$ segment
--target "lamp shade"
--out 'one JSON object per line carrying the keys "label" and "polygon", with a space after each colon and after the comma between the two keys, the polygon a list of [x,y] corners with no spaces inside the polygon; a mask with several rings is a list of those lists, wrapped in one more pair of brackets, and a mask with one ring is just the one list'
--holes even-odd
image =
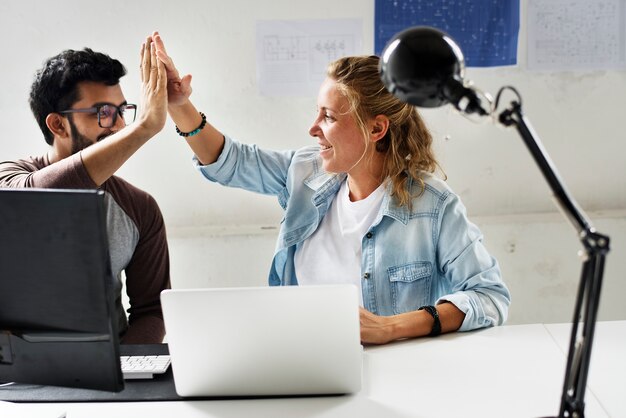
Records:
{"label": "lamp shade", "polygon": [[431,27],[417,26],[403,31],[395,35],[389,42],[383,51],[380,63],[380,70],[382,81],[389,91],[400,99],[415,106],[432,108],[441,106],[450,102],[448,89],[452,86],[462,85],[465,68],[464,58],[460,48],[446,33]]}

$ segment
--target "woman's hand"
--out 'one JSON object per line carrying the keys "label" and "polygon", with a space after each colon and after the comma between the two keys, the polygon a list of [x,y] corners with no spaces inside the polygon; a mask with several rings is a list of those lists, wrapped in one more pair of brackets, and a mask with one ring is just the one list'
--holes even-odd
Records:
{"label": "woman's hand", "polygon": [[192,76],[189,74],[181,78],[171,58],[167,53],[162,39],[158,32],[154,32],[152,36],[153,41],[156,46],[156,52],[158,59],[164,64],[166,72],[167,78],[168,106],[179,106],[185,104],[188,100],[192,92],[191,83]]}
{"label": "woman's hand", "polygon": [[167,101],[168,97],[166,72],[164,64],[157,58],[156,49],[151,37],[148,37],[142,45],[140,54],[141,58],[140,63],[140,70],[142,85],[142,96],[138,124],[145,130],[147,135],[151,137],[163,129],[167,116]]}
{"label": "woman's hand", "polygon": [[[361,307],[360,312],[361,342],[367,344],[383,344],[400,339],[428,336],[432,330],[434,322],[433,316],[425,310],[410,311],[400,314],[389,316],[379,316],[372,313]],[[452,303],[445,301],[436,306],[441,325],[441,333],[453,332],[459,329],[463,322],[465,317],[464,313]]]}
{"label": "woman's hand", "polygon": [[378,316],[368,311],[362,307],[360,307],[360,330],[361,342],[365,344],[384,344],[392,341],[391,326],[389,322],[391,317]]}

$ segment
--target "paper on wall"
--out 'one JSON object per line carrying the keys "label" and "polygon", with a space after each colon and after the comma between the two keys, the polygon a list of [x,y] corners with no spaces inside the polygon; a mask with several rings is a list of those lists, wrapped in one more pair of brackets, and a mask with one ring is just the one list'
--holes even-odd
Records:
{"label": "paper on wall", "polygon": [[264,96],[316,96],[319,86],[324,79],[327,65],[334,60],[343,56],[362,54],[362,21],[357,19],[333,19],[325,20],[257,21],[257,80],[260,94]]}

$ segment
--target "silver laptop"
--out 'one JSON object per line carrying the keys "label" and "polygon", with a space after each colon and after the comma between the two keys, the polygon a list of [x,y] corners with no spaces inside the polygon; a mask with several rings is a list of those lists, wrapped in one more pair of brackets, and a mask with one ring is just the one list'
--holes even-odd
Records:
{"label": "silver laptop", "polygon": [[357,392],[361,388],[362,349],[360,337],[357,287],[352,285],[328,285],[324,286],[303,286],[165,290],[160,294],[176,392],[182,397],[227,396],[254,396],[340,394]]}

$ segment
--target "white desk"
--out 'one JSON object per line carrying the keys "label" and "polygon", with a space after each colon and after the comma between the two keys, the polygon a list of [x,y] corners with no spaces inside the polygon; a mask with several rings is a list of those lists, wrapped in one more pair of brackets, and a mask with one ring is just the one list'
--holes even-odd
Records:
{"label": "white desk", "polygon": [[[181,418],[288,417],[437,417],[538,417],[558,414],[561,395],[570,325],[530,325],[508,326],[394,343],[384,346],[366,348],[364,358],[363,390],[354,396],[218,401],[110,403],[19,404],[20,417],[57,417],[59,409],[67,411],[67,418],[177,417]],[[626,321],[598,323],[585,410],[587,418],[626,417],[625,385],[616,383],[625,376],[626,362]],[[5,413],[0,402],[0,417],[14,416]]]}
{"label": "white desk", "polygon": [[[592,355],[587,383],[587,390],[586,394],[593,393],[610,417],[626,417],[626,321],[608,321],[596,323],[594,342],[592,349]],[[563,351],[567,355],[571,330],[571,324],[547,324],[545,326]]]}

